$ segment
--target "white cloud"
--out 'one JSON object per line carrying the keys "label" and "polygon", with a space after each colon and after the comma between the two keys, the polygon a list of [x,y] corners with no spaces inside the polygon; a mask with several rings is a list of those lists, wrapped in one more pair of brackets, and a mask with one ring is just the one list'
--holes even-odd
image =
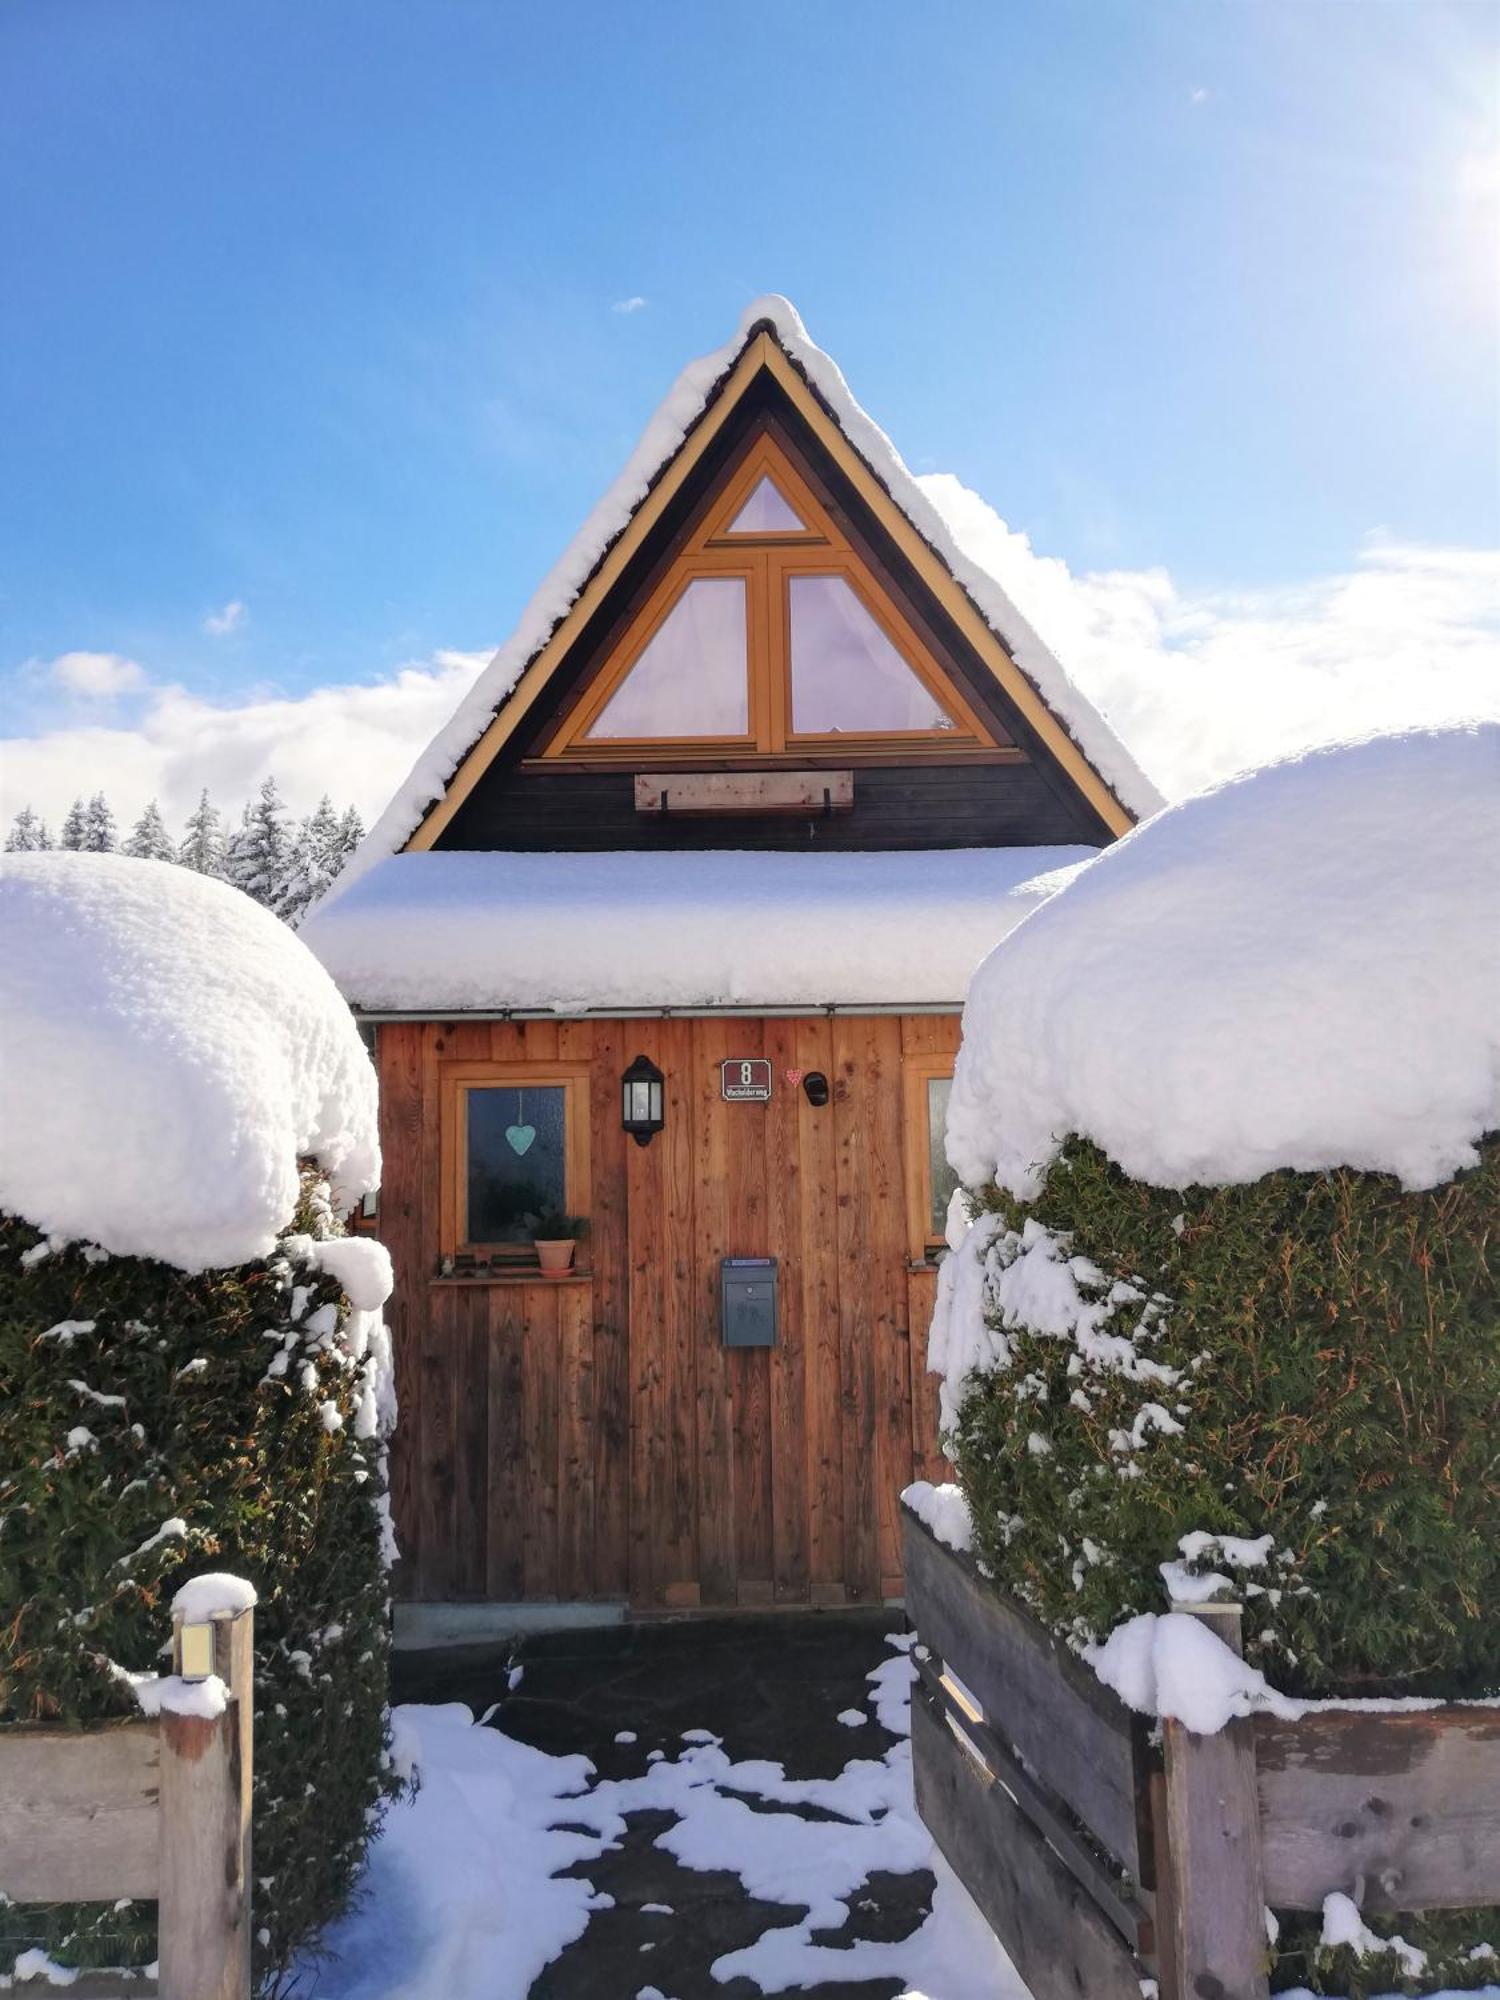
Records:
{"label": "white cloud", "polygon": [[209,614],[203,621],[203,631],[210,636],[219,637],[230,635],[242,626],[247,616],[247,606],[241,599],[230,600],[219,612]]}
{"label": "white cloud", "polygon": [[[1477,549],[1418,547],[1373,538],[1346,570],[1286,589],[1194,594],[1179,590],[1164,569],[1073,574],[1061,560],[1043,557],[950,474],[921,479],[965,547],[994,572],[1169,796],[1308,744],[1406,723],[1500,714],[1500,555]],[[0,826],[28,802],[55,825],[76,795],[104,787],[123,820],[156,795],[171,825],[180,826],[205,783],[221,807],[234,810],[273,771],[295,811],[308,811],[325,789],[372,820],[473,682],[488,656],[480,652],[442,652],[370,683],[327,687],[296,697],[253,695],[219,706],[178,687],[151,688],[132,727],[62,726],[37,736],[0,742]],[[70,654],[63,661],[107,664],[50,670],[73,693],[141,691],[148,683],[138,664],[113,655]]]}
{"label": "white cloud", "polygon": [[0,741],[0,825],[29,803],[56,827],[73,798],[103,787],[122,821],[134,818],[150,797],[157,797],[170,826],[178,829],[206,784],[220,809],[236,811],[267,774],[274,773],[289,804],[298,813],[309,810],[326,789],[339,805],[354,803],[369,822],[406,774],[418,751],[446,720],[489,657],[488,652],[443,651],[372,683],[322,688],[301,696],[250,696],[237,704],[216,705],[175,685],[152,689],[144,713],[132,727],[62,727],[37,736]]}
{"label": "white cloud", "polygon": [[1475,714],[1500,715],[1500,553],[1480,549],[1409,546],[1371,537],[1351,569],[1291,588],[1193,595],[1179,591],[1165,570],[1101,572],[1075,576],[1062,561],[1044,557],[951,474],[921,478],[967,551],[988,567],[1113,723],[1164,792],[1173,797],[1305,745],[1414,722],[1443,722]]}
{"label": "white cloud", "polygon": [[1460,159],[1456,175],[1456,189],[1462,198],[1475,201],[1494,201],[1500,194],[1500,147],[1491,145],[1475,148]]}
{"label": "white cloud", "polygon": [[617,314],[628,315],[634,314],[646,308],[648,301],[643,295],[633,295],[614,302],[611,306],[611,311]]}
{"label": "white cloud", "polygon": [[1189,103],[1195,106],[1200,106],[1208,101],[1211,94],[1207,87],[1201,86],[1194,86],[1189,93]]}
{"label": "white cloud", "polygon": [[58,656],[49,663],[39,663],[42,671],[70,694],[92,700],[109,700],[144,688],[147,684],[147,675],[139,663],[120,654],[86,651],[70,651]]}

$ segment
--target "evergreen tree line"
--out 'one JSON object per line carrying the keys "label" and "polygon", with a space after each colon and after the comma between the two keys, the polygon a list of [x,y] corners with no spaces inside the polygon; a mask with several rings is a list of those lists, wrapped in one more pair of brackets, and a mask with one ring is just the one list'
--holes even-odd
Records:
{"label": "evergreen tree line", "polygon": [[294,926],[341,871],[365,832],[358,810],[351,805],[340,815],[325,794],[315,811],[294,824],[273,777],[267,777],[231,832],[205,788],[180,840],[174,840],[153,798],[122,842],[114,814],[103,792],[73,802],[57,839],[29,805],[16,815],[5,842],[5,852],[22,852],[57,848],[87,852],[121,852],[139,858],[171,862],[230,882]]}

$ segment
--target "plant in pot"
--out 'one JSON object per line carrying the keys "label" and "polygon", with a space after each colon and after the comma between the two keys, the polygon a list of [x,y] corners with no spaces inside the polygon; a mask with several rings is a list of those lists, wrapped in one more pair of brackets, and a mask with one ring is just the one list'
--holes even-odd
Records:
{"label": "plant in pot", "polygon": [[543,1276],[560,1277],[569,1271],[573,1265],[577,1244],[587,1234],[588,1224],[585,1218],[569,1216],[557,1210],[547,1210],[532,1217],[532,1240]]}

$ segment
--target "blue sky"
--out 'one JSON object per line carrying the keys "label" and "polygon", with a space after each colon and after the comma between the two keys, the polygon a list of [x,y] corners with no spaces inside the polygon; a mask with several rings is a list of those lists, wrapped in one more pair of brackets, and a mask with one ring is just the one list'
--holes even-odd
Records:
{"label": "blue sky", "polygon": [[[979,4],[547,5],[441,0],[9,0],[0,16],[0,260],[8,302],[0,329],[0,675],[20,734],[62,725],[77,706],[36,664],[81,649],[139,662],[142,687],[170,682],[211,701],[310,690],[501,639],[685,360],[726,338],[751,295],[785,290],[916,470],[952,470],[1075,572],[1163,568],[1187,592],[1282,590],[1350,566],[1367,538],[1472,548],[1499,534],[1495,249],[1497,14],[1485,0],[979,0]],[[204,621],[241,604],[216,637]]]}

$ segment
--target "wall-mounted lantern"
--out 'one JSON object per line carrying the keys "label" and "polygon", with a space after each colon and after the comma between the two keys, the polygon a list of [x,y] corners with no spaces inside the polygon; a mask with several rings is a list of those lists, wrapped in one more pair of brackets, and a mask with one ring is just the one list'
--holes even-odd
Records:
{"label": "wall-mounted lantern", "polygon": [[809,1103],[815,1107],[827,1106],[830,1095],[830,1088],[827,1076],[822,1071],[811,1071],[805,1075],[802,1081],[804,1092]]}
{"label": "wall-mounted lantern", "polygon": [[648,1145],[653,1135],[663,1128],[663,1073],[643,1055],[638,1055],[622,1075],[622,1127],[642,1146]]}

